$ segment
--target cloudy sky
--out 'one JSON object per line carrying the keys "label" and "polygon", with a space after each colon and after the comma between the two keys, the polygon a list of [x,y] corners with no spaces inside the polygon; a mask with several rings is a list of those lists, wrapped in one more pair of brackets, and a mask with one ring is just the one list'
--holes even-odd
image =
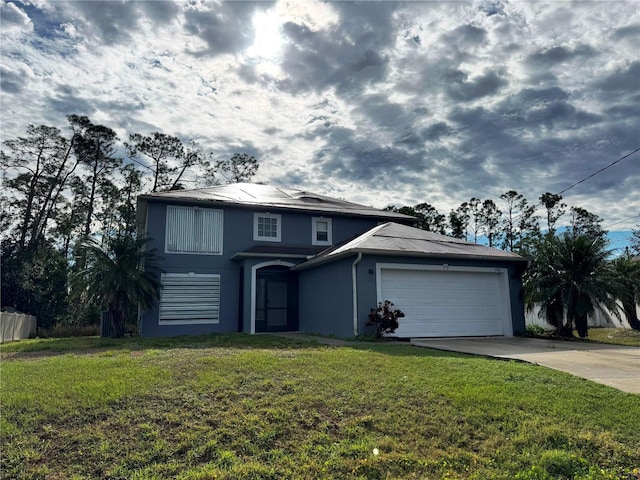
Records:
{"label": "cloudy sky", "polygon": [[[28,123],[66,127],[64,116],[75,112],[112,128],[120,134],[161,132],[200,142],[220,160],[236,152],[250,153],[261,161],[257,181],[305,189],[379,207],[429,202],[444,214],[472,197],[499,199],[499,195],[513,188],[535,203],[541,192],[558,192],[640,147],[640,1],[579,2],[513,2],[507,1],[374,3],[291,1],[266,2],[158,1],[2,1],[1,124],[2,141],[23,134]],[[640,151],[565,193],[565,202],[597,212],[613,230],[628,230],[640,222]]]}

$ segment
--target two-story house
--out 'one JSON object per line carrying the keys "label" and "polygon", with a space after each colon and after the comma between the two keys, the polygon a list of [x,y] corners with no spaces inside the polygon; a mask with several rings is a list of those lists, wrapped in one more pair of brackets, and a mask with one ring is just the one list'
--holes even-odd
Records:
{"label": "two-story house", "polygon": [[406,314],[396,334],[404,337],[470,335],[511,335],[525,330],[520,277],[526,261],[519,256],[413,228],[414,218],[299,190],[252,184],[233,184],[202,189],[173,191],[141,196],[138,200],[139,227],[160,254],[161,293],[159,302],[140,316],[140,331],[142,336],[170,336],[216,332],[243,332],[296,331],[351,336],[365,333],[368,313],[380,301],[389,299]]}

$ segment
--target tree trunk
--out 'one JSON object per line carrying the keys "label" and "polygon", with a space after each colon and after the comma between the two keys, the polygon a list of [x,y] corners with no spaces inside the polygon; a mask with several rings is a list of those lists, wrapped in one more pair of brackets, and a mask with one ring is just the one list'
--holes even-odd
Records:
{"label": "tree trunk", "polygon": [[634,330],[640,331],[640,320],[637,315],[636,306],[634,303],[629,303],[623,302],[623,309],[627,318],[630,327]]}
{"label": "tree trunk", "polygon": [[573,336],[573,331],[571,327],[571,326],[566,325],[562,325],[558,327],[557,327],[554,333],[556,335],[560,337],[567,338],[572,338]]}
{"label": "tree trunk", "polygon": [[124,333],[125,327],[124,317],[121,312],[119,312],[117,308],[109,308],[110,315],[111,319],[111,323],[113,330],[112,336],[115,338],[120,338],[124,337]]}
{"label": "tree trunk", "polygon": [[586,316],[578,315],[577,315],[574,320],[576,329],[577,330],[580,337],[580,338],[584,338],[588,336],[588,321]]}

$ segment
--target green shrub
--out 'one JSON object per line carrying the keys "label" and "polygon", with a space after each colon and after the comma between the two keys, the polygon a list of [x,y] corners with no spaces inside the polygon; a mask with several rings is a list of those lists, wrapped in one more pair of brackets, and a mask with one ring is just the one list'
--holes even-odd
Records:
{"label": "green shrub", "polygon": [[530,337],[534,337],[543,336],[546,332],[544,328],[538,325],[527,325],[526,328],[526,336]]}

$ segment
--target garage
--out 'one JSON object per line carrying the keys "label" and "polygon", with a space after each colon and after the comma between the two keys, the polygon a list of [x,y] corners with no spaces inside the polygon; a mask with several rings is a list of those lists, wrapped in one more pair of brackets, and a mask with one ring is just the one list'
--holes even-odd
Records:
{"label": "garage", "polygon": [[301,297],[300,330],[346,337],[372,333],[374,327],[368,323],[370,310],[386,300],[390,300],[405,314],[393,336],[404,338],[411,338],[512,336],[525,334],[522,276],[529,261],[513,252],[504,251],[400,224],[387,223],[378,226],[346,243],[326,250],[294,268],[299,274]]}
{"label": "garage", "polygon": [[507,269],[498,268],[456,267],[445,265],[377,264],[378,301],[391,300],[405,315],[394,335],[406,338],[413,337],[501,336],[513,335],[509,306]]}

